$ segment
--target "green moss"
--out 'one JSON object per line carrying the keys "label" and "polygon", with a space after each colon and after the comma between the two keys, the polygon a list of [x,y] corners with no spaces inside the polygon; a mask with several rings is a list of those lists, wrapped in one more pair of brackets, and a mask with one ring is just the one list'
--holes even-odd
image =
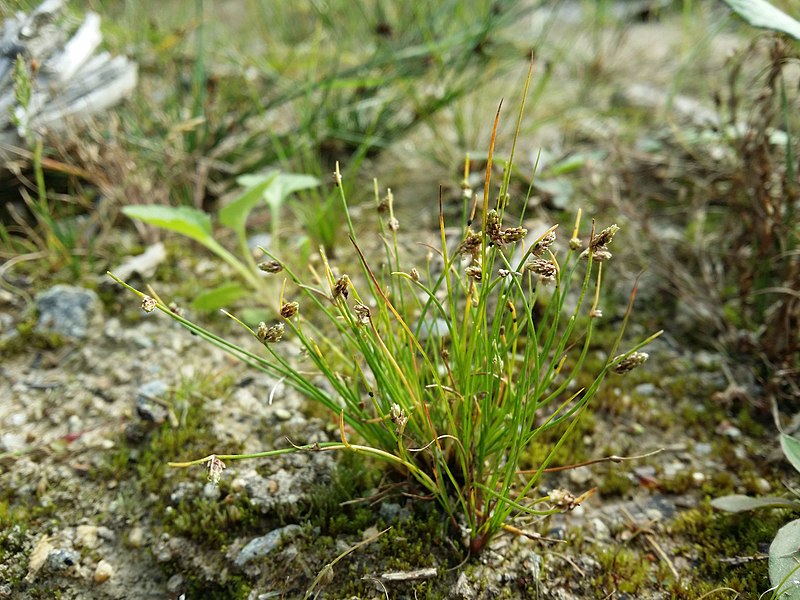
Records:
{"label": "green moss", "polygon": [[371,495],[369,491],[377,485],[382,472],[379,467],[362,456],[351,453],[342,453],[328,483],[318,485],[309,492],[309,502],[305,516],[312,526],[318,527],[323,534],[332,536],[359,533],[374,523],[375,517],[368,501],[358,504],[350,503],[355,499]]}
{"label": "green moss", "polygon": [[595,557],[601,566],[599,575],[594,578],[593,584],[596,588],[599,597],[606,597],[615,593],[636,594],[644,589],[650,578],[650,563],[632,549],[621,547],[614,548],[600,548]]}
{"label": "green moss", "polygon": [[169,533],[183,536],[211,547],[221,548],[230,543],[235,537],[265,528],[259,521],[264,519],[251,507],[247,498],[223,492],[220,499],[203,497],[199,494],[189,495],[165,515],[164,526]]}
{"label": "green moss", "polygon": [[419,506],[413,516],[402,520],[393,526],[391,530],[379,539],[379,544],[383,551],[385,562],[383,567],[387,570],[409,570],[427,567],[435,566],[434,556],[439,557],[446,556],[450,553],[447,544],[447,534],[439,507],[427,506]]}
{"label": "green moss", "polygon": [[787,511],[777,510],[760,511],[756,517],[751,513],[730,514],[714,512],[707,502],[696,509],[680,514],[671,528],[671,535],[685,537],[686,543],[676,549],[676,554],[686,556],[695,562],[696,581],[714,582],[715,587],[728,586],[747,597],[758,597],[768,586],[767,561],[751,561],[738,565],[723,562],[724,559],[740,556],[751,556],[765,552],[778,529],[790,519]]}
{"label": "green moss", "polygon": [[65,337],[55,332],[44,332],[35,330],[39,318],[34,310],[29,315],[17,324],[16,335],[12,335],[0,341],[0,357],[7,358],[33,351],[46,351],[57,350],[63,347],[67,342]]}
{"label": "green moss", "polygon": [[[433,566],[438,568],[439,574],[435,579],[392,584],[390,591],[393,597],[428,598],[433,599],[446,597],[458,573],[447,569],[461,562],[463,558],[449,541],[447,525],[438,506],[432,502],[417,501],[410,505],[413,514],[391,524],[391,529],[379,537],[375,542],[358,548],[338,561],[332,570],[333,578],[319,589],[324,597],[345,598],[354,597],[365,598],[374,596],[376,588],[372,578],[389,571],[404,571]],[[364,538],[364,528],[351,534],[340,534],[334,537],[323,534],[294,538],[298,559],[304,566],[302,570],[281,565],[270,571],[270,580],[265,587],[282,591],[289,597],[301,597],[303,592],[309,588],[315,576],[343,552],[342,541],[352,548]],[[374,513],[367,526],[383,529],[385,524]],[[349,505],[338,509],[347,511]],[[323,522],[330,524],[329,518]]]}
{"label": "green moss", "polygon": [[604,497],[613,496],[623,496],[629,492],[634,487],[634,483],[627,474],[627,468],[623,465],[619,465],[605,470],[598,487],[600,492]]}

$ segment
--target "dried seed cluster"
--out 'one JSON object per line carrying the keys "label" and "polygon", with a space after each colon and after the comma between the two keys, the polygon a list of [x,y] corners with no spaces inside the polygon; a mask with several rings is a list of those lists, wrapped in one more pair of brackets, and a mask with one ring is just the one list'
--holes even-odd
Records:
{"label": "dried seed cluster", "polygon": [[356,315],[356,318],[359,325],[364,325],[368,323],[370,319],[371,315],[370,309],[366,305],[359,303],[354,305],[353,309]]}
{"label": "dried seed cluster", "polygon": [[299,302],[286,302],[281,306],[280,311],[280,315],[285,319],[290,319],[298,313],[299,307]]}
{"label": "dried seed cluster", "polygon": [[616,223],[604,229],[590,240],[589,248],[581,254],[581,258],[586,258],[590,253],[594,262],[606,262],[612,257],[611,253],[606,246],[613,240],[614,235],[618,232],[619,228]]}
{"label": "dried seed cluster", "polygon": [[466,236],[459,246],[457,251],[460,255],[472,257],[473,260],[477,259],[480,255],[482,239],[480,234],[475,232],[470,228],[468,228]]}
{"label": "dried seed cluster", "polygon": [[390,413],[390,417],[393,422],[396,426],[396,435],[402,435],[408,421],[408,418],[403,410],[397,403],[393,403],[391,407]]}
{"label": "dried seed cluster", "polygon": [[271,261],[266,261],[259,264],[258,267],[261,271],[269,273],[277,273],[283,270],[282,264],[275,260],[269,260]]}
{"label": "dried seed cluster", "polygon": [[260,322],[256,332],[258,339],[265,344],[271,344],[279,342],[282,338],[284,334],[284,327],[283,323],[278,323],[268,326],[264,322]]}
{"label": "dried seed cluster", "polygon": [[482,279],[482,268],[478,265],[473,265],[466,267],[465,272],[467,276],[476,281],[480,282]]}
{"label": "dried seed cluster", "polygon": [[549,495],[551,503],[564,512],[568,512],[579,506],[579,503],[574,495],[566,489],[554,489]]}
{"label": "dried seed cluster", "polygon": [[337,299],[341,296],[347,299],[349,295],[349,291],[350,281],[348,275],[344,274],[336,280],[333,290],[333,296],[334,300]]}
{"label": "dried seed cluster", "polygon": [[[613,371],[619,374],[623,374],[627,373],[646,362],[649,357],[648,353],[640,352],[633,352],[633,353],[613,367]],[[614,362],[622,356],[622,354],[614,358]]]}
{"label": "dried seed cluster", "polygon": [[544,254],[556,240],[556,236],[555,231],[550,231],[548,232],[541,238],[534,243],[532,251],[536,256],[540,256]]}
{"label": "dried seed cluster", "polygon": [[208,475],[207,477],[208,481],[215,485],[219,483],[222,473],[226,468],[226,464],[214,455],[209,458],[207,469],[208,469]]}
{"label": "dried seed cluster", "polygon": [[143,296],[141,306],[142,310],[148,313],[152,312],[157,308],[157,303],[155,299],[149,296]]}
{"label": "dried seed cluster", "polygon": [[555,282],[558,271],[557,266],[552,261],[539,258],[534,258],[525,265],[526,270],[538,275],[540,281],[545,284]]}

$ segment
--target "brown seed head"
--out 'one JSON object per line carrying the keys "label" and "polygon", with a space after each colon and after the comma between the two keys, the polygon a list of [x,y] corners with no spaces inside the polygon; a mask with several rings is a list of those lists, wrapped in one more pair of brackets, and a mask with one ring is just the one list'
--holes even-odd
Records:
{"label": "brown seed head", "polygon": [[390,208],[390,197],[387,195],[380,199],[377,204],[377,211],[380,213],[385,213],[389,212]]}
{"label": "brown seed head", "polygon": [[293,317],[298,313],[299,307],[299,302],[287,302],[282,305],[280,309],[280,315],[285,319],[289,319]]}
{"label": "brown seed head", "polygon": [[340,296],[343,296],[345,299],[348,298],[349,293],[348,289],[350,284],[350,280],[348,275],[344,274],[336,280],[333,291],[333,298],[336,299]]}
{"label": "brown seed head", "polygon": [[466,267],[465,272],[467,276],[476,281],[481,281],[482,277],[482,268],[478,265],[473,265]]}
{"label": "brown seed head", "polygon": [[573,494],[567,490],[563,489],[555,489],[549,494],[551,503],[564,512],[572,511],[578,504]]}
{"label": "brown seed head", "polygon": [[275,260],[271,260],[260,263],[258,266],[259,270],[269,273],[277,273],[283,270],[282,264]]}
{"label": "brown seed head", "polygon": [[590,240],[590,249],[593,253],[598,249],[607,245],[612,242],[614,235],[618,232],[619,228],[616,224],[614,224],[604,229]]}
{"label": "brown seed head", "polygon": [[612,256],[612,254],[604,245],[594,250],[593,255],[593,260],[600,263],[608,261]]}
{"label": "brown seed head", "polygon": [[390,416],[391,420],[395,423],[396,427],[396,435],[402,435],[404,429],[408,421],[408,418],[405,413],[402,409],[397,403],[393,403],[390,410]]}
{"label": "brown seed head", "polygon": [[[634,352],[611,369],[616,373],[621,374],[627,373],[646,362],[649,357],[648,353],[638,352]],[[622,354],[614,358],[614,362],[622,356]]]}
{"label": "brown seed head", "polygon": [[556,238],[555,231],[550,231],[540,239],[535,242],[533,248],[532,252],[537,256],[541,256],[544,252],[548,250],[551,245],[555,242]]}
{"label": "brown seed head", "polygon": [[256,332],[257,337],[263,344],[270,344],[279,342],[282,338],[284,333],[284,327],[283,323],[279,323],[268,326],[264,322],[260,322]]}
{"label": "brown seed head", "polygon": [[359,325],[363,325],[368,323],[371,316],[371,312],[369,308],[365,305],[358,303],[353,307]]}
{"label": "brown seed head", "polygon": [[492,209],[487,215],[486,222],[486,234],[496,246],[502,247],[503,243],[502,236],[500,218],[496,210]]}
{"label": "brown seed head", "polygon": [[512,227],[501,231],[500,233],[503,243],[513,243],[518,241],[527,236],[528,230],[522,227]]}
{"label": "brown seed head", "polygon": [[468,229],[465,237],[459,246],[457,252],[462,255],[468,255],[475,259],[480,255],[482,241],[480,234],[475,232],[471,229]]}
{"label": "brown seed head", "polygon": [[555,281],[558,271],[556,265],[551,261],[538,258],[534,258],[525,265],[526,270],[530,271],[538,275],[541,282],[546,284]]}

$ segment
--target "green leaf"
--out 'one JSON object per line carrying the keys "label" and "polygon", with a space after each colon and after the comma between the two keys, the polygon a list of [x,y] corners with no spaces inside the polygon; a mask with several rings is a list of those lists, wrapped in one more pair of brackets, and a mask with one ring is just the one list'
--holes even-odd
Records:
{"label": "green leaf", "polygon": [[751,497],[743,495],[731,495],[713,499],[710,503],[711,506],[719,510],[736,513],[737,512],[749,511],[754,509],[782,507],[800,509],[800,502],[781,497]]}
{"label": "green leaf", "polygon": [[206,291],[197,296],[191,304],[193,309],[203,311],[211,311],[229,305],[241,297],[248,293],[248,290],[237,283],[233,282],[229,282]]}
{"label": "green leaf", "polygon": [[246,186],[245,191],[236,199],[224,207],[219,212],[219,218],[221,223],[238,232],[243,231],[248,217],[253,208],[262,201],[265,191],[273,182],[277,175],[277,172],[266,176],[244,176],[239,178],[237,182],[244,180],[250,184]]}
{"label": "green leaf", "polygon": [[294,192],[319,186],[320,182],[317,178],[309,175],[297,174],[288,174],[280,173],[276,179],[273,185],[266,189],[263,196],[273,209],[279,208],[288,196]]}
{"label": "green leaf", "polygon": [[212,235],[211,220],[207,213],[191,207],[176,207],[156,205],[133,205],[123,207],[122,212],[130,217],[161,228],[179,233],[197,241],[207,246],[214,243]]}
{"label": "green leaf", "polygon": [[769,553],[769,571],[770,581],[775,590],[772,597],[782,600],[800,600],[800,518],[784,526],[779,530],[770,546]]}
{"label": "green leaf", "polygon": [[264,181],[268,179],[272,181],[272,185],[267,186],[264,192],[263,197],[269,204],[274,211],[280,208],[287,197],[294,192],[319,186],[321,181],[312,175],[284,173],[278,172],[269,174],[250,174],[241,176],[236,179],[238,184],[250,188],[260,184]]}
{"label": "green leaf", "polygon": [[730,8],[752,26],[782,32],[800,41],[800,23],[765,0],[723,0]]}
{"label": "green leaf", "polygon": [[781,434],[780,441],[782,449],[786,457],[798,472],[800,472],[800,440],[791,436],[785,434]]}

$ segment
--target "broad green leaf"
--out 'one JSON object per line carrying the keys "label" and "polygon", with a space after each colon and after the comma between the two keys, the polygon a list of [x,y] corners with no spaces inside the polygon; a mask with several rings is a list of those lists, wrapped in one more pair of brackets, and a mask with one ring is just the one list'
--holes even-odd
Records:
{"label": "broad green leaf", "polygon": [[780,443],[785,456],[798,472],[800,472],[800,440],[791,436],[785,434],[781,434]]}
{"label": "broad green leaf", "polygon": [[197,296],[191,304],[192,308],[203,311],[211,311],[229,305],[241,297],[248,293],[248,290],[237,283],[233,282],[229,282],[204,292]]}
{"label": "broad green leaf", "polygon": [[212,235],[211,220],[207,213],[191,207],[176,207],[156,205],[132,205],[123,207],[122,212],[130,217],[161,228],[176,232],[195,240],[207,246],[214,241]]}
{"label": "broad green leaf", "polygon": [[752,26],[782,32],[800,41],[800,23],[770,3],[765,0],[723,0],[730,8]]}
{"label": "broad green leaf", "polygon": [[770,546],[769,553],[769,575],[771,584],[776,590],[772,597],[781,600],[800,600],[800,518],[784,526],[779,530]]}
{"label": "broad green leaf", "polygon": [[785,498],[779,497],[751,497],[743,495],[730,495],[713,499],[710,503],[715,509],[731,512],[739,512],[748,511],[761,508],[767,508],[782,507],[800,509],[800,502]]}
{"label": "broad green leaf", "polygon": [[[278,173],[274,173],[263,177],[259,176],[255,181],[248,179],[250,185],[246,186],[245,191],[236,199],[219,211],[219,218],[221,223],[238,232],[243,231],[248,217],[253,208],[262,201],[265,190],[271,185]],[[247,176],[237,179],[241,182]]]}
{"label": "broad green leaf", "polygon": [[321,182],[315,177],[310,175],[285,173],[273,173],[269,174],[254,174],[244,175],[237,178],[237,184],[250,188],[260,184],[264,181],[268,179],[272,181],[272,185],[267,186],[264,192],[263,197],[274,211],[280,208],[287,197],[294,192],[319,186]]}
{"label": "broad green leaf", "polygon": [[266,189],[263,196],[273,209],[279,208],[290,194],[301,190],[313,188],[320,185],[320,181],[315,177],[309,175],[280,173],[276,179],[273,185]]}

